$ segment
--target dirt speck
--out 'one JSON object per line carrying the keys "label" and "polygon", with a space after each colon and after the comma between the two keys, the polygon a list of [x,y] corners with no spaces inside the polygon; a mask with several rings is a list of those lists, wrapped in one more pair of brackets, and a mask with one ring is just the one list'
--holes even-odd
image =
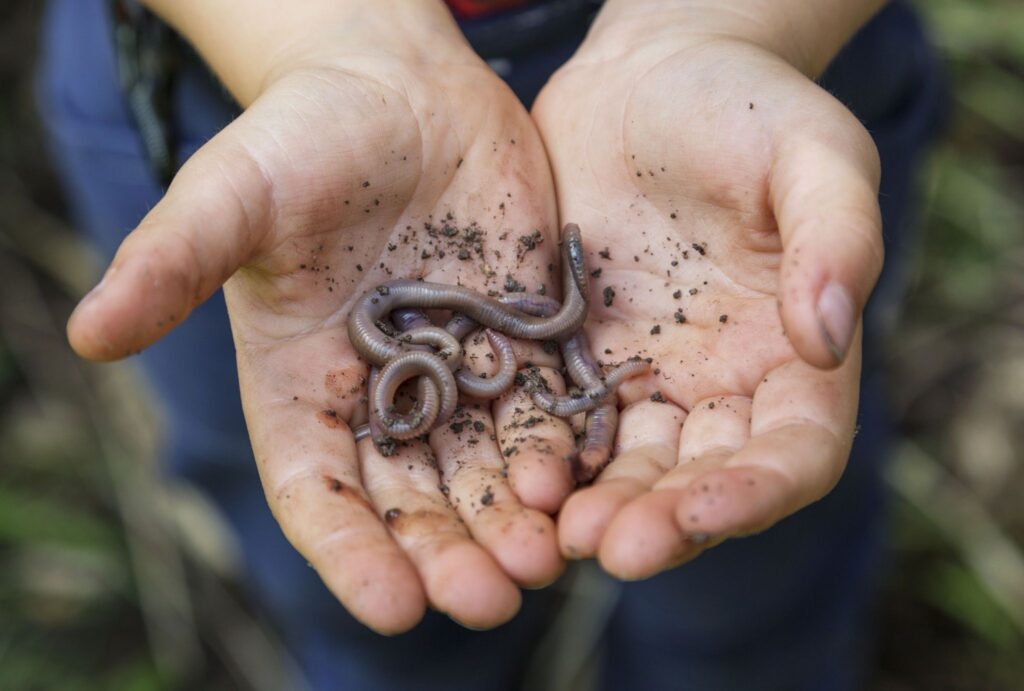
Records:
{"label": "dirt speck", "polygon": [[613,304],[616,293],[613,287],[608,286],[603,289],[603,303],[606,307],[610,307]]}

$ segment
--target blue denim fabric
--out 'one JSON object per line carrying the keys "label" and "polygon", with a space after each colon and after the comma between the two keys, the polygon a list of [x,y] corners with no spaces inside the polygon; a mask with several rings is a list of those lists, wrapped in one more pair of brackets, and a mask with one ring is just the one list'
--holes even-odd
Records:
{"label": "blue denim fabric", "polygon": [[[916,20],[905,6],[891,4],[850,44],[821,81],[863,119],[879,146],[883,164],[881,199],[889,263],[868,315],[860,430],[847,471],[835,492],[762,535],[726,543],[687,566],[644,582],[625,585],[606,634],[602,661],[605,688],[729,690],[842,690],[858,688],[882,540],[883,497],[879,471],[890,433],[881,378],[875,367],[877,327],[873,317],[899,297],[901,257],[905,255],[912,172],[920,152],[937,125],[942,103],[941,77]],[[246,557],[252,592],[280,626],[315,689],[515,689],[522,665],[545,623],[552,600],[551,592],[526,592],[523,609],[513,622],[490,632],[470,632],[433,613],[411,633],[387,639],[371,633],[348,616],[284,539],[264,503],[241,413],[233,348],[222,297],[218,293],[169,336],[136,359],[161,395],[167,417],[166,471],[201,486],[218,504],[238,535]],[[117,85],[110,33],[103,0],[50,0],[44,31],[44,53],[39,74],[39,106],[50,135],[54,158],[78,224],[108,257],[160,196]],[[541,34],[525,11],[464,25],[472,41],[527,104],[583,37],[594,2],[545,2],[574,13],[551,15],[558,28]],[[235,112],[201,65],[192,59],[179,76],[173,101],[182,161],[231,120]],[[510,44],[497,47],[488,37],[501,36]]]}

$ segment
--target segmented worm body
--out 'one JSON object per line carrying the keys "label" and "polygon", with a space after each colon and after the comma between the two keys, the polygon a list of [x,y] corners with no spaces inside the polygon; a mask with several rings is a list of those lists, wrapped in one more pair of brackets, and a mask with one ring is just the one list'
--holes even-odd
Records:
{"label": "segmented worm body", "polygon": [[647,362],[642,360],[628,360],[620,365],[593,386],[585,387],[580,393],[561,396],[539,388],[530,393],[535,404],[544,411],[559,417],[570,417],[579,413],[591,411],[607,399],[623,381],[646,372],[649,366]]}
{"label": "segmented worm body", "polygon": [[[560,340],[570,336],[581,328],[586,318],[588,303],[588,283],[579,227],[569,223],[563,231],[562,246],[564,302],[556,314],[548,318],[533,317],[517,310],[496,299],[482,295],[464,287],[411,280],[398,280],[385,283],[361,298],[353,310],[348,323],[349,340],[358,353],[371,364],[381,366],[401,352],[408,350],[406,342],[382,332],[377,322],[399,308],[439,309],[450,310],[464,314],[478,323],[510,337],[537,340]],[[442,329],[437,329],[454,342],[454,337]]]}
{"label": "segmented worm body", "polygon": [[[649,366],[646,361],[637,359],[625,361],[607,375],[603,375],[599,366],[592,356],[586,333],[582,329],[571,337],[560,342],[560,351],[567,371],[574,384],[581,389],[583,393],[558,396],[537,386],[531,393],[531,397],[536,405],[544,411],[559,417],[569,417],[579,413],[591,411],[600,406],[615,390],[622,381],[646,372]],[[509,302],[518,309],[538,315],[549,313],[558,305],[557,301],[543,296],[532,295],[521,301]]]}
{"label": "segmented worm body", "polygon": [[[459,393],[488,400],[498,397],[513,385],[517,367],[514,349],[509,339],[490,329],[485,329],[485,335],[493,351],[499,359],[499,372],[492,378],[479,377],[464,367],[454,371],[454,390],[447,375],[439,370],[438,361],[429,352],[419,349],[407,351],[389,361],[379,373],[379,377],[369,396],[371,404],[369,420],[389,438],[400,440],[410,439],[425,433],[449,418],[455,407]],[[412,343],[423,342],[417,335],[435,328],[424,313],[420,309],[403,308],[392,312],[391,321],[403,336],[408,335]],[[401,384],[414,377],[420,377],[416,406],[408,414],[394,414],[394,396]],[[455,315],[445,328],[459,343],[477,327],[476,322],[462,315]],[[450,367],[462,360],[449,357],[443,362]],[[357,431],[357,440],[366,437],[370,429]],[[443,388],[439,391],[437,385],[438,381]]]}
{"label": "segmented worm body", "polygon": [[[560,344],[560,353],[569,377],[578,388],[597,394],[605,393],[595,398],[565,396],[559,397],[539,388],[530,393],[536,405],[550,413],[557,414],[557,410],[574,404],[578,407],[588,406],[583,438],[580,451],[574,460],[573,469],[576,480],[581,483],[590,482],[610,461],[618,420],[618,407],[613,395],[618,382],[647,370],[646,361],[629,361],[615,370],[606,378],[592,354],[586,333],[582,330]],[[514,303],[517,308],[539,315],[553,312],[558,303],[550,298],[534,295],[527,301]]]}
{"label": "segmented worm body", "polygon": [[[446,421],[455,410],[459,393],[482,399],[494,399],[512,387],[518,366],[510,338],[557,341],[570,378],[581,392],[560,397],[536,384],[530,394],[536,405],[552,415],[567,417],[583,412],[588,413],[585,434],[575,473],[580,481],[590,481],[609,460],[618,416],[613,393],[621,381],[647,371],[647,362],[631,359],[604,375],[591,354],[582,328],[588,309],[588,279],[579,227],[569,223],[562,230],[563,303],[541,295],[514,292],[496,300],[460,286],[405,280],[390,281],[371,291],[357,302],[348,323],[349,339],[357,351],[371,366],[369,381],[369,422],[354,430],[357,441],[370,436],[382,452],[390,441],[417,438]],[[498,372],[490,378],[477,376],[463,366],[462,340],[480,326],[499,362]],[[408,413],[398,413],[395,408],[395,395],[403,383],[417,378],[416,404]],[[454,314],[443,329],[433,324],[423,311],[429,309],[451,310]],[[390,333],[387,320],[396,328]]]}

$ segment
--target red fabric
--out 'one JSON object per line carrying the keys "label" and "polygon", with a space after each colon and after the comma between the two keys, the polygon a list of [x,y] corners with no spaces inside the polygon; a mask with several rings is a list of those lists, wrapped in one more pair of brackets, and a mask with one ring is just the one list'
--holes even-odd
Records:
{"label": "red fabric", "polygon": [[529,0],[445,0],[453,11],[459,18],[476,18],[499,12],[524,6],[528,4]]}

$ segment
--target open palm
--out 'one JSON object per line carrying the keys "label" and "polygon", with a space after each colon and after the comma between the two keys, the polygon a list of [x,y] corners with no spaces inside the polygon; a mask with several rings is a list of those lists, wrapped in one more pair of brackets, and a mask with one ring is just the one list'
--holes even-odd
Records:
{"label": "open palm", "polygon": [[586,327],[596,354],[608,363],[638,354],[652,359],[652,372],[621,387],[622,414],[614,461],[592,486],[570,497],[559,519],[560,542],[567,557],[597,556],[612,575],[640,578],[685,561],[720,539],[760,530],[827,493],[842,473],[853,436],[860,360],[856,319],[881,265],[877,195],[877,158],[870,139],[850,112],[789,65],[746,42],[713,39],[650,43],[632,51],[585,47],[547,86],[533,111],[553,164],[561,218],[581,224],[593,272],[591,317]]}
{"label": "open palm", "polygon": [[[75,350],[94,359],[114,359],[147,346],[186,317],[189,311],[224,284],[235,341],[244,409],[268,503],[288,537],[353,614],[377,630],[392,632],[412,627],[429,604],[468,625],[485,628],[509,619],[520,605],[517,585],[537,586],[552,580],[562,568],[552,520],[544,512],[525,507],[509,488],[510,480],[527,505],[553,511],[564,499],[565,483],[547,478],[569,476],[563,458],[573,442],[569,428],[557,420],[535,426],[506,469],[501,430],[514,428],[528,394],[518,390],[495,402],[466,405],[453,424],[434,431],[429,444],[414,441],[385,459],[368,440],[356,444],[351,429],[366,417],[366,368],[347,340],[345,323],[354,300],[386,280],[408,277],[462,284],[485,293],[513,288],[559,290],[557,231],[552,182],[542,146],[528,115],[505,85],[473,55],[458,64],[421,65],[355,55],[339,62],[296,69],[276,81],[234,122],[187,163],[161,203],[125,241],[100,287],[84,300],[68,327]],[[552,366],[551,356],[520,343],[523,357]],[[480,370],[493,366],[480,357]]]}

